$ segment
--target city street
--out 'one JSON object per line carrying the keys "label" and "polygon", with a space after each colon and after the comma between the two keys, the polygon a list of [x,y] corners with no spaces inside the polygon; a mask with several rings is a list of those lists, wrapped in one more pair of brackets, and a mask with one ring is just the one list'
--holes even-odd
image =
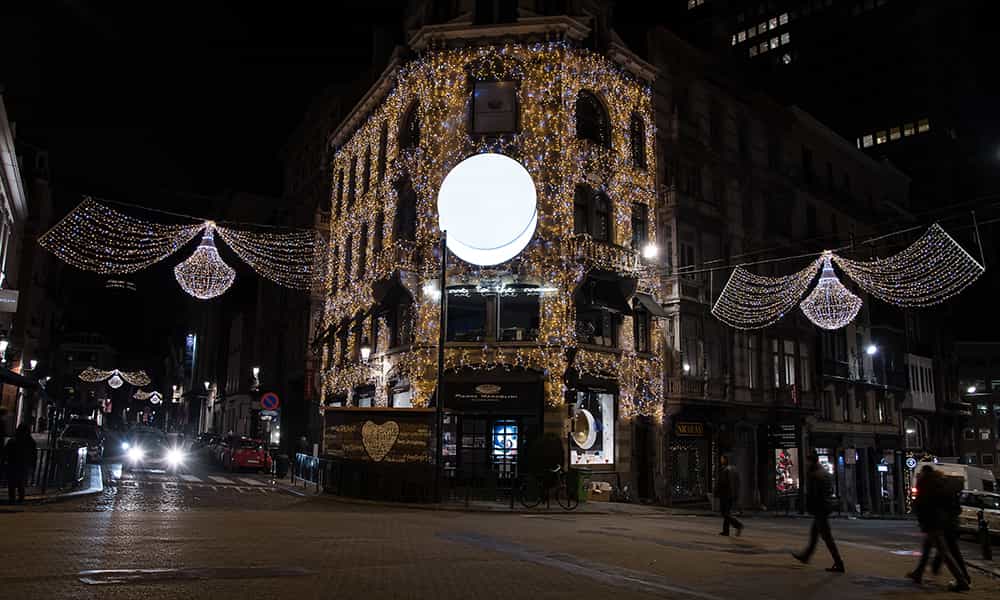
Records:
{"label": "city street", "polygon": [[[844,576],[824,572],[830,561],[821,544],[813,563],[803,567],[787,554],[805,543],[809,520],[793,518],[749,518],[742,538],[721,538],[717,518],[666,515],[649,509],[611,514],[504,514],[447,512],[345,504],[326,498],[302,498],[270,487],[264,478],[197,467],[185,474],[139,473],[113,478],[101,496],[1,513],[0,553],[11,558],[0,566],[0,588],[10,598],[224,598],[248,594],[262,598],[574,598],[875,598],[954,597],[945,590],[948,576],[931,577],[919,588],[902,577],[915,564],[920,538],[914,522],[836,520],[833,525],[849,570]],[[972,598],[998,597],[1000,581],[974,570]],[[111,573],[107,570],[142,570],[129,573]]]}

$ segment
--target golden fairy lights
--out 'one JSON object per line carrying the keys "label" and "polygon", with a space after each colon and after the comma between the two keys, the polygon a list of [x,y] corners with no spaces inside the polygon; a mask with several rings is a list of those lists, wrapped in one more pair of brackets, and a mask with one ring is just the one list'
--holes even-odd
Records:
{"label": "golden fairy lights", "polygon": [[93,383],[107,381],[110,386],[114,388],[119,388],[125,382],[140,387],[148,385],[151,381],[147,374],[143,371],[124,372],[116,369],[106,371],[97,369],[93,367],[89,367],[79,374],[79,379],[86,382]]}
{"label": "golden fairy lights", "polygon": [[833,255],[833,262],[863,289],[883,301],[903,307],[925,307],[940,303],[960,292],[977,279],[986,268],[974,259],[949,235],[936,222],[918,239],[903,251],[888,257],[867,261],[856,261]]}
{"label": "golden fairy lights", "polygon": [[162,394],[158,391],[147,392],[140,389],[133,394],[134,399],[142,401],[148,401],[152,404],[160,404],[162,401]]}
{"label": "golden fairy lights", "polygon": [[940,303],[960,292],[977,279],[986,270],[937,224],[933,224],[926,233],[904,250],[894,255],[869,261],[855,261],[827,251],[808,267],[792,275],[776,278],[753,275],[741,267],[735,269],[712,310],[714,315],[728,325],[741,329],[763,328],[779,320],[801,299],[821,266],[822,273],[816,286],[800,305],[801,310],[814,324],[825,329],[837,329],[850,323],[861,309],[862,301],[839,281],[833,269],[834,264],[841,268],[844,274],[867,292],[888,303],[903,307],[924,307]]}
{"label": "golden fairy lights", "polygon": [[193,225],[164,225],[132,217],[86,197],[83,202],[52,228],[39,238],[39,244],[67,263],[81,269],[104,274],[127,274],[134,273],[166,258],[195,237],[203,227],[201,223]]}
{"label": "golden fairy lights", "polygon": [[[492,269],[479,269],[454,258],[449,269],[449,282],[515,272],[520,282],[536,283],[554,291],[541,296],[539,334],[536,343],[511,349],[495,343],[479,349],[446,349],[447,369],[531,369],[546,373],[546,402],[555,407],[565,400],[560,377],[567,367],[564,349],[576,346],[574,292],[590,268],[601,268],[636,277],[638,261],[632,250],[574,235],[573,203],[576,184],[587,183],[613,200],[612,237],[620,243],[631,238],[631,205],[643,204],[655,215],[654,136],[650,89],[601,56],[561,42],[434,50],[399,70],[395,88],[337,150],[332,170],[334,177],[329,257],[333,257],[327,277],[326,327],[336,329],[364,314],[363,331],[371,331],[372,283],[396,270],[412,274],[403,281],[413,298],[412,341],[407,352],[383,356],[386,346],[380,342],[368,365],[339,356],[354,357],[354,335],[327,338],[338,350],[326,352],[324,390],[327,396],[346,395],[352,386],[408,377],[414,389],[414,406],[427,405],[434,386],[438,321],[437,295],[423,292],[423,283],[436,279],[437,191],[449,170],[469,155],[485,152],[503,153],[519,161],[530,172],[538,191],[539,221],[535,237],[516,259]],[[619,379],[623,415],[652,411],[663,400],[658,351],[642,356],[626,346],[622,354],[579,352],[575,365],[579,371]],[[514,82],[519,130],[489,138],[470,135],[468,123],[473,82],[479,79]],[[589,90],[603,99],[609,115],[611,143],[606,146],[575,138],[575,102],[581,90]],[[417,224],[413,243],[398,238],[394,224],[400,202],[410,199],[416,203]],[[644,126],[646,168],[634,165],[628,149],[634,114]],[[412,108],[419,122],[419,145],[401,148],[397,134]],[[351,164],[370,154],[387,157],[385,168],[355,169],[358,180],[350,190]],[[653,241],[655,229],[649,222],[645,238]],[[630,331],[630,317],[621,328]],[[368,237],[359,236],[367,224]],[[413,196],[399,193],[412,188]]]}
{"label": "golden fairy lights", "polygon": [[205,229],[202,240],[195,252],[187,259],[175,266],[174,271],[175,277],[182,289],[193,297],[204,300],[213,298],[222,294],[231,286],[235,279],[235,270],[222,260],[214,243],[214,225],[208,224]]}
{"label": "golden fairy lights", "polygon": [[105,274],[131,274],[165,259],[203,232],[201,243],[190,257],[175,267],[175,276],[182,289],[198,299],[209,299],[224,293],[235,279],[235,271],[221,260],[213,236],[216,231],[230,248],[259,274],[275,283],[289,288],[307,290],[312,286],[317,244],[315,230],[300,230],[281,232],[267,232],[217,225],[211,221],[188,225],[167,225],[136,218],[109,207],[90,198],[86,199],[38,240],[41,245],[66,262],[78,268]]}

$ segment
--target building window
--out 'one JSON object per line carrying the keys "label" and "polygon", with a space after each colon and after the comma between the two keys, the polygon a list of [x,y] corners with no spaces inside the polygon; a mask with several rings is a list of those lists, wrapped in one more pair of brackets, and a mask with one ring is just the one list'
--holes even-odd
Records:
{"label": "building window", "polygon": [[776,29],[778,26],[778,22],[779,22],[777,17],[773,17],[771,18],[770,18],[768,23],[771,30]]}
{"label": "building window", "polygon": [[747,38],[745,30],[741,30],[737,35],[737,39],[739,43],[745,42]]}
{"label": "building window", "polygon": [[796,343],[791,340],[785,340],[783,344],[784,358],[784,387],[790,387],[796,383],[796,362],[795,349]]}
{"label": "building window", "polygon": [[350,283],[352,276],[353,254],[353,235],[349,234],[346,239],[344,254],[344,265],[343,272],[345,283]]}
{"label": "building window", "polygon": [[782,13],[779,17],[779,23],[780,25],[784,25],[788,24],[789,20],[789,14],[787,13]]}
{"label": "building window", "polygon": [[920,119],[917,123],[917,129],[918,133],[923,133],[928,132],[930,128],[929,124],[929,120],[925,118],[926,119]]}
{"label": "building window", "polygon": [[633,166],[640,169],[646,169],[647,165],[646,158],[646,136],[644,119],[638,113],[633,113],[631,117],[630,126],[630,133],[631,155]]}
{"label": "building window", "polygon": [[747,35],[748,39],[756,36],[756,26],[751,26],[747,31]]}
{"label": "building window", "polygon": [[570,446],[570,465],[614,464],[615,426],[616,421],[614,395],[601,391],[577,391],[577,399],[571,419]]}
{"label": "building window", "polygon": [[640,252],[645,245],[648,237],[648,207],[643,204],[632,204],[632,219],[631,217],[632,233],[631,246],[633,250]]}
{"label": "building window", "polygon": [[783,33],[780,37],[780,41],[781,45],[785,45],[789,43],[790,43],[790,33],[785,32],[787,33]]}
{"label": "building window", "polygon": [[970,453],[965,455],[965,464],[972,465],[976,465],[977,463],[977,455],[974,453]]}
{"label": "building window", "polygon": [[475,134],[496,134],[516,132],[518,120],[517,91],[517,81],[475,81],[473,90],[471,131]]}
{"label": "building window", "polygon": [[387,164],[388,127],[387,123],[383,121],[381,128],[379,139],[379,145],[377,161],[377,172],[378,180],[381,181],[385,176]]}
{"label": "building window", "polygon": [[415,190],[408,179],[403,181],[397,193],[397,204],[394,222],[394,240],[400,240],[415,241],[416,237],[417,211],[417,199]]}
{"label": "building window", "polygon": [[871,134],[867,134],[862,137],[862,144],[864,148],[871,147],[874,143],[874,136]]}
{"label": "building window", "polygon": [[808,344],[804,342],[800,342],[799,345],[800,373],[801,389],[804,393],[810,391],[811,387],[811,375],[810,377],[811,366],[809,358],[809,348]]}
{"label": "building window", "polygon": [[367,262],[368,234],[368,223],[362,224],[359,241],[358,264],[357,273],[358,279],[363,278],[366,272]]}
{"label": "building window", "polygon": [[747,335],[747,377],[748,387],[751,389],[760,388],[760,383],[759,365],[760,355],[759,342],[757,336],[751,333]]}
{"label": "building window", "polygon": [[651,351],[650,335],[651,327],[651,316],[637,301],[634,305],[633,318],[633,329],[635,348],[635,352],[646,353]]}
{"label": "building window", "polygon": [[576,189],[574,199],[574,233],[579,234],[589,234],[594,240],[609,243],[613,241],[612,230],[612,208],[610,199],[603,192],[595,192],[588,186],[584,184],[579,184]]}
{"label": "building window", "polygon": [[513,285],[505,288],[503,293],[498,296],[499,306],[499,340],[506,342],[537,341],[540,327],[540,299],[536,286],[527,286]]}
{"label": "building window", "polygon": [[478,342],[487,340],[487,331],[489,326],[488,317],[494,298],[477,292],[475,287],[452,288],[448,289],[447,336],[448,341],[471,342]]}
{"label": "building window", "polygon": [[420,142],[421,129],[419,115],[419,102],[414,100],[409,107],[402,122],[402,125],[399,134],[399,141],[398,145],[401,150],[406,149],[415,148],[419,146]]}
{"label": "building window", "polygon": [[888,141],[887,134],[886,130],[881,130],[876,132],[875,136],[875,140],[876,144],[883,144]]}
{"label": "building window", "polygon": [[374,224],[373,239],[373,253],[377,262],[381,256],[383,245],[384,213],[380,210],[376,216]]}
{"label": "building window", "polygon": [[775,36],[770,39],[770,49],[775,49],[779,47],[780,43],[779,36]]}
{"label": "building window", "polygon": [[903,135],[906,137],[911,136],[915,134],[915,128],[913,123],[905,123],[903,126]]}
{"label": "building window", "polygon": [[981,454],[981,464],[984,466],[990,466],[994,465],[994,456],[991,452],[987,454]]}
{"label": "building window", "polygon": [[867,396],[863,393],[858,393],[856,403],[857,401],[857,408],[860,410],[862,423],[868,423],[870,419],[869,412],[869,408],[867,400]]}
{"label": "building window", "polygon": [[987,441],[991,439],[991,430],[985,427],[979,429],[979,439],[983,441]]}
{"label": "building window", "polygon": [[781,367],[780,344],[779,340],[775,339],[771,339],[772,369],[772,378],[771,383],[773,388],[777,389],[781,387]]}
{"label": "building window", "polygon": [[687,5],[688,9],[690,10],[695,8],[704,4],[706,0],[688,0]]}
{"label": "building window", "polygon": [[336,201],[334,209],[334,213],[336,218],[340,217],[342,211],[342,207],[344,191],[344,172],[342,168],[338,173],[336,192]]}
{"label": "building window", "polygon": [[592,192],[588,186],[582,185],[578,185],[575,192],[574,199],[574,234],[589,234],[591,229],[590,226],[590,200],[592,196]]}
{"label": "building window", "polygon": [[889,422],[886,407],[886,398],[881,394],[877,394],[875,400],[876,423],[880,423],[883,424]]}
{"label": "building window", "polygon": [[340,257],[339,247],[335,247],[333,251],[331,264],[330,267],[331,271],[330,275],[331,279],[331,288],[330,295],[336,295],[339,290],[339,270],[340,266],[339,255]]}
{"label": "building window", "polygon": [[901,138],[901,132],[900,127],[891,127],[889,131],[889,138],[892,142]]}
{"label": "building window", "polygon": [[620,290],[612,283],[588,279],[581,287],[576,296],[576,328],[578,340],[583,343],[600,346],[619,348],[619,330],[622,320],[622,312],[628,312],[628,307],[620,296]]}
{"label": "building window", "polygon": [[968,441],[975,440],[975,430],[971,428],[965,428],[963,431],[963,439]]}
{"label": "building window", "polygon": [[356,185],[357,157],[352,157],[349,168],[347,205],[349,209],[354,206],[356,198]]}
{"label": "building window", "polygon": [[609,118],[604,106],[594,93],[584,90],[578,94],[575,106],[576,138],[590,141],[605,147],[611,147],[611,140]]}
{"label": "building window", "polygon": [[400,301],[391,307],[389,311],[385,314],[390,334],[389,348],[395,348],[408,345],[412,342],[412,299],[405,295]]}
{"label": "building window", "polygon": [[371,168],[371,147],[367,146],[365,152],[362,185],[362,193],[367,194],[370,188]]}
{"label": "building window", "polygon": [[907,417],[904,422],[905,447],[908,449],[923,449],[922,434],[922,430],[920,421],[913,417]]}

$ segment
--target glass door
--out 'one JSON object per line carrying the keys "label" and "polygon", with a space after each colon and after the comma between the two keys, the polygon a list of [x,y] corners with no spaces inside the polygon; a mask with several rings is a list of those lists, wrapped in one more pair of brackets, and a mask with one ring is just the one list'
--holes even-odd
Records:
{"label": "glass door", "polygon": [[511,483],[517,476],[517,471],[519,440],[519,429],[517,420],[494,420],[492,427],[492,445],[491,460],[493,470],[500,482]]}

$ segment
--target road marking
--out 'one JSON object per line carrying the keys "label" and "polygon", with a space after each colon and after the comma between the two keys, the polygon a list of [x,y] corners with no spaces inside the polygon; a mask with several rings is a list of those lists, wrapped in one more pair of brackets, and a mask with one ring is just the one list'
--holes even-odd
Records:
{"label": "road marking", "polygon": [[199,477],[189,474],[181,474],[180,476],[184,481],[188,482],[199,483],[203,481]]}
{"label": "road marking", "polygon": [[266,484],[257,480],[248,478],[238,478],[241,482],[247,483],[254,486],[261,486],[266,485]]}
{"label": "road marking", "polygon": [[234,484],[235,482],[231,480],[224,477],[218,476],[209,476],[210,479],[218,483],[227,484]]}
{"label": "road marking", "polygon": [[483,535],[471,533],[438,535],[443,539],[476,546],[497,552],[513,555],[518,559],[548,567],[552,567],[606,584],[644,592],[660,594],[664,592],[709,600],[721,600],[721,597],[669,583],[666,577],[605,564],[562,553],[554,553],[535,549]]}

